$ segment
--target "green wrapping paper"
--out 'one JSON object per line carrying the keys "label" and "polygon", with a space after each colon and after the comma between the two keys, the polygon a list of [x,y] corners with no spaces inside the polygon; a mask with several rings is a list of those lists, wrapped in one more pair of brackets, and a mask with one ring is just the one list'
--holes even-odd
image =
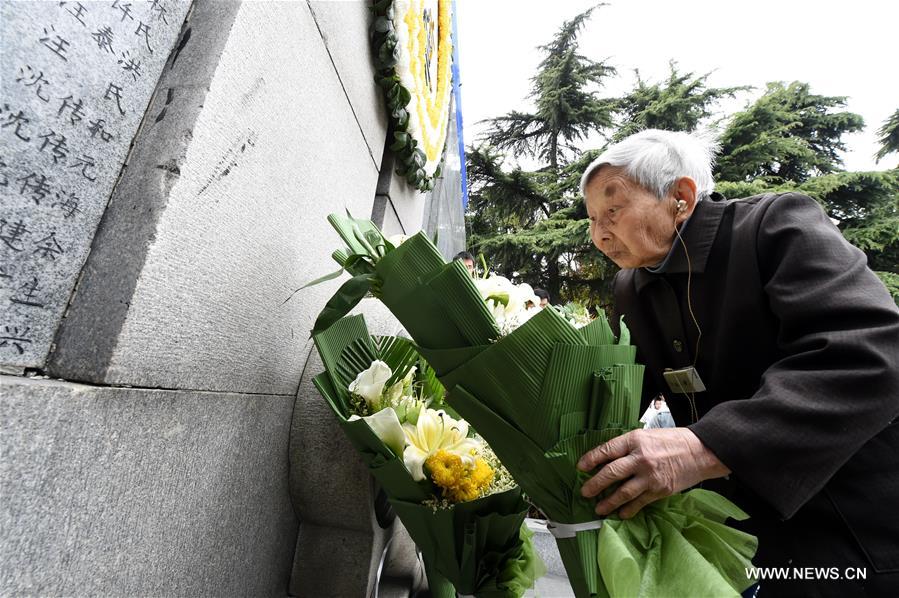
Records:
{"label": "green wrapping paper", "polygon": [[376,358],[390,364],[398,379],[401,369],[419,358],[407,340],[388,337],[377,341],[369,335],[362,316],[342,318],[324,332],[316,335],[314,341],[327,371],[313,377],[313,383],[333,411],[341,428],[387,495],[398,516],[423,554],[432,595],[453,598],[456,592],[491,598],[514,598],[522,595],[543,572],[542,565],[535,553],[528,533],[523,524],[528,506],[519,487],[438,510],[421,503],[434,497],[435,489],[429,480],[415,481],[401,459],[382,441],[363,419],[350,420],[348,384]]}
{"label": "green wrapping paper", "polygon": [[[505,337],[501,335],[478,290],[460,262],[445,264],[424,234],[418,234],[388,253],[374,265],[380,291],[376,294],[406,328],[448,392],[447,403],[478,430],[532,501],[556,524],[582,524],[595,521],[595,499],[583,499],[579,488],[591,476],[576,469],[579,458],[589,449],[637,427],[644,367],[635,363],[636,349],[629,345],[629,334],[622,321],[618,342],[604,316],[577,330],[554,309],[545,309]],[[556,540],[574,593],[580,598],[603,597],[731,596],[751,585],[744,572],[756,550],[755,538],[725,525],[726,518],[743,519],[746,515],[723,497],[700,489],[659,500],[628,521],[609,516],[598,529],[587,529]]]}
{"label": "green wrapping paper", "polygon": [[[636,427],[644,368],[634,363],[635,348],[624,345],[588,346],[588,341],[608,340],[608,334],[595,334],[609,325],[600,319],[589,326],[596,328],[579,334],[553,310],[545,310],[456,369],[444,384],[451,388],[448,403],[480,430],[529,497],[554,521],[571,525],[595,520],[595,500],[582,498],[579,487],[589,476],[577,470],[577,461],[586,451]],[[689,587],[688,595],[729,595],[750,585],[741,566],[721,569],[716,554],[736,554],[736,562],[748,567],[756,548],[753,537],[722,525],[729,533],[715,536],[695,536],[690,531],[711,524],[703,510],[691,509],[662,523],[644,516],[628,520],[609,518],[601,529],[580,531],[572,538],[557,538],[558,548],[576,596],[668,596],[672,592],[664,576],[657,577],[658,584],[633,587],[621,583],[620,563],[632,564],[639,580],[659,558],[673,559],[681,581]],[[625,543],[632,552],[617,554],[619,545],[609,539],[612,528],[625,538],[639,537],[654,528],[665,529],[656,542]],[[692,505],[693,492],[659,501],[648,512],[669,514],[686,499]],[[731,505],[730,516],[738,519],[746,516]]]}
{"label": "green wrapping paper", "polygon": [[718,494],[700,488],[684,494],[672,496],[647,506],[630,521],[609,520],[599,532],[599,541],[603,549],[599,555],[600,569],[605,572],[606,587],[611,596],[685,596],[714,598],[739,595],[749,584],[737,580],[745,579],[746,555],[754,554],[756,547],[755,539],[724,524],[727,518],[741,520],[747,518],[744,513]]}
{"label": "green wrapping paper", "polygon": [[[476,595],[484,598],[521,596],[543,572],[542,566],[535,554],[529,531],[523,525],[527,511],[517,511],[522,506],[521,491],[508,491],[469,502],[459,503],[451,509],[433,511],[431,507],[392,499],[391,504],[421,551],[426,562],[434,563],[439,572],[452,582],[457,592],[464,595]],[[507,538],[505,546],[495,542],[494,538]]]}

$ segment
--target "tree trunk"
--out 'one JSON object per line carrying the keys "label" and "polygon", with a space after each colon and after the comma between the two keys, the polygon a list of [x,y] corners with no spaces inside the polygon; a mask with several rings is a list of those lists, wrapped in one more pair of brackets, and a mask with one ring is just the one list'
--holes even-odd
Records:
{"label": "tree trunk", "polygon": [[554,131],[551,138],[550,159],[550,163],[553,173],[558,177],[558,133]]}
{"label": "tree trunk", "polygon": [[548,268],[547,267],[548,282],[548,288],[546,289],[550,295],[550,302],[553,304],[558,304],[561,300],[560,294],[561,284],[558,258],[554,255],[551,254],[547,256]]}

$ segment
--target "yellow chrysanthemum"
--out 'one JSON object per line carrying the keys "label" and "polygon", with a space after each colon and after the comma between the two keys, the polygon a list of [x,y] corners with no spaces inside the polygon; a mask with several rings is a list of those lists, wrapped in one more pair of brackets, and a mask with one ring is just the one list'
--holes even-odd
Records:
{"label": "yellow chrysanthemum", "polygon": [[477,457],[471,465],[464,464],[459,455],[440,450],[426,460],[426,466],[432,480],[442,491],[444,498],[452,502],[464,502],[474,500],[483,495],[493,482],[494,470],[482,459]]}
{"label": "yellow chrysanthemum", "polygon": [[441,450],[459,455],[467,466],[474,461],[474,454],[482,443],[474,438],[468,438],[469,425],[463,420],[456,420],[441,410],[426,409],[420,410],[416,424],[407,423],[403,425],[406,438],[406,445],[403,456],[405,465],[412,475],[414,480],[419,481],[425,478],[423,468],[427,459]]}
{"label": "yellow chrysanthemum", "polygon": [[442,488],[451,488],[459,484],[466,475],[468,468],[464,466],[459,456],[443,450],[440,450],[432,456],[427,459],[426,466],[433,482]]}
{"label": "yellow chrysanthemum", "polygon": [[479,489],[487,488],[492,482],[494,477],[494,470],[482,459],[476,459],[471,475],[472,482],[475,487]]}

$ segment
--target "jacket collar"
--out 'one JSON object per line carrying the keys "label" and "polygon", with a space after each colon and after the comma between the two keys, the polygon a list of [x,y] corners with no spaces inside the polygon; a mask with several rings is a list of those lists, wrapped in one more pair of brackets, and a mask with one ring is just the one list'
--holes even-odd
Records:
{"label": "jacket collar", "polygon": [[[639,268],[634,271],[634,283],[638,293],[648,284],[658,279],[665,274],[687,273],[690,269],[694,274],[703,273],[727,203],[720,195],[715,193],[708,199],[696,203],[688,225],[681,235],[682,241],[675,237],[672,251],[662,269],[652,273],[644,268]],[[685,255],[684,244],[688,250]]]}

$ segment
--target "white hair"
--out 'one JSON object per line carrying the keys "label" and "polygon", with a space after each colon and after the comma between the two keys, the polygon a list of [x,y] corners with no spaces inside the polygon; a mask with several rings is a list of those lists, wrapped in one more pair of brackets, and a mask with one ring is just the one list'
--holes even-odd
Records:
{"label": "white hair", "polygon": [[582,195],[591,176],[603,166],[622,167],[629,177],[662,199],[669,193],[678,178],[689,177],[697,184],[697,197],[708,196],[714,189],[712,168],[719,145],[710,134],[675,132],[656,129],[648,129],[632,135],[609,147],[587,167],[581,178],[580,189]]}

